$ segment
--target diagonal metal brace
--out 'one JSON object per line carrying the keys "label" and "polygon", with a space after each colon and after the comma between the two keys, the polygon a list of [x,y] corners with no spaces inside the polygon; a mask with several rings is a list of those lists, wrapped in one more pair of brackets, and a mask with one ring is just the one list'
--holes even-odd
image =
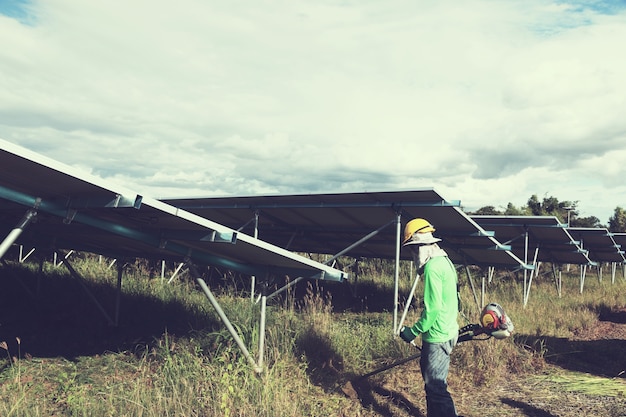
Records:
{"label": "diagonal metal brace", "polygon": [[15,227],[7,236],[1,244],[0,242],[0,259],[2,259],[6,253],[13,244],[19,237],[25,228],[36,218],[37,214],[37,209],[40,203],[41,203],[41,199],[37,199],[34,208],[28,210],[22,219],[18,223]]}

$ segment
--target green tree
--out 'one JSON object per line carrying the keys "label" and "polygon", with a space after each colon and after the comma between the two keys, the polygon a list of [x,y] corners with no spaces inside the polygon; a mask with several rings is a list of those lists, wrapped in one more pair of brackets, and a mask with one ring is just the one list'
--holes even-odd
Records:
{"label": "green tree", "polygon": [[555,196],[545,197],[540,202],[537,195],[532,195],[527,202],[527,210],[531,215],[540,216],[555,216],[563,223],[570,222],[571,226],[578,215],[577,207],[578,201],[559,201]]}
{"label": "green tree", "polygon": [[511,203],[509,202],[505,210],[504,214],[507,215],[513,216],[518,215],[526,215],[525,211],[522,209],[518,208]]}
{"label": "green tree", "polygon": [[585,217],[579,218],[578,217],[570,219],[570,227],[586,227],[593,228],[604,227],[600,222],[598,218],[594,216]]}
{"label": "green tree", "polygon": [[502,213],[503,212],[497,210],[494,206],[485,206],[483,207],[482,207],[472,214],[479,215],[501,215]]}
{"label": "green tree", "polygon": [[626,232],[626,210],[618,206],[616,207],[613,215],[609,219],[609,227],[608,227],[611,232]]}
{"label": "green tree", "polygon": [[541,203],[538,198],[535,194],[531,196],[527,202],[527,207],[531,215],[537,216],[544,215],[543,209]]}
{"label": "green tree", "polygon": [[[503,213],[491,205],[482,207],[475,212],[470,214],[519,216],[522,215],[545,216],[554,216],[563,224],[568,223],[572,227],[605,227],[596,216],[592,216],[579,218],[578,205],[578,201],[570,201],[566,200],[560,201],[554,196],[545,196],[541,201],[535,193],[527,201],[525,206],[517,207],[509,202]],[[617,206],[615,214],[609,221],[609,229],[614,232],[621,231],[626,232],[626,211]]]}

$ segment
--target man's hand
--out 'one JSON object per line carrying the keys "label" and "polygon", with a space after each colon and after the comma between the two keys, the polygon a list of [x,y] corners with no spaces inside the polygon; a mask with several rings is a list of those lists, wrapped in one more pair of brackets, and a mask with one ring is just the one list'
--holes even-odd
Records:
{"label": "man's hand", "polygon": [[403,326],[400,331],[400,336],[405,342],[410,343],[418,336],[410,329],[412,328],[405,326]]}

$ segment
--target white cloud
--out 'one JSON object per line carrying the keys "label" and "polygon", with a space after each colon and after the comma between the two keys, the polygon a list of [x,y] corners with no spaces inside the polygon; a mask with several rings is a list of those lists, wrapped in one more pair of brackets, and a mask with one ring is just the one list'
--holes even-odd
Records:
{"label": "white cloud", "polygon": [[626,38],[625,8],[601,9],[596,3],[537,0],[497,2],[487,0],[424,2],[403,1],[305,2],[239,1],[223,3],[197,0],[161,1],[131,0],[126,2],[50,0],[34,4],[28,23],[0,16],[0,136],[71,165],[89,167],[93,173],[122,182],[155,197],[331,191],[354,191],[434,187],[449,199],[460,199],[467,207],[521,205],[533,194],[550,194],[562,200],[579,201],[581,211],[606,221],[616,206],[626,206],[626,191],[620,184],[625,147],[626,61],[621,58],[621,40]]}

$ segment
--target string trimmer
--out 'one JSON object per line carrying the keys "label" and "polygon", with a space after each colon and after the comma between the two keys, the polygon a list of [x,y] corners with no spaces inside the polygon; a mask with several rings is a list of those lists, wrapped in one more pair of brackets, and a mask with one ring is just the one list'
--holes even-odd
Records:
{"label": "string trimmer", "polygon": [[[475,340],[486,340],[492,337],[496,339],[503,339],[508,337],[513,333],[514,329],[513,323],[500,305],[495,303],[491,303],[483,308],[480,320],[480,324],[468,324],[460,329],[457,341],[459,343]],[[359,398],[352,384],[366,379],[370,377],[411,361],[421,357],[421,348],[413,342],[410,343],[420,352],[389,364],[362,375],[348,382],[342,387],[342,391],[351,398]]]}

